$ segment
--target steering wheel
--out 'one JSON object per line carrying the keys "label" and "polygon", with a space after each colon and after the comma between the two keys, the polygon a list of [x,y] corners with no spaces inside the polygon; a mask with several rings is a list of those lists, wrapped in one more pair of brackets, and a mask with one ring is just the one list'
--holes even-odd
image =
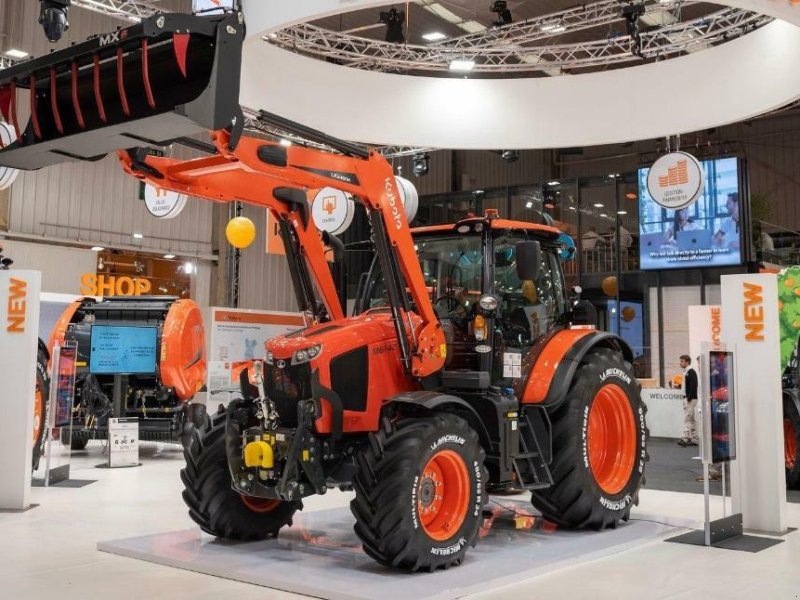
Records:
{"label": "steering wheel", "polygon": [[441,309],[449,315],[461,306],[461,302],[457,297],[450,295],[443,295],[438,298],[434,303],[434,307],[437,311]]}

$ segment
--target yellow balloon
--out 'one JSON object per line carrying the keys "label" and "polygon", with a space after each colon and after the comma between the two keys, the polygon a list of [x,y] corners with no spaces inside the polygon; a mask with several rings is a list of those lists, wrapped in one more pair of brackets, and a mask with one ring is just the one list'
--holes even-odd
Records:
{"label": "yellow balloon", "polygon": [[226,237],[229,243],[233,246],[240,249],[248,247],[254,241],[256,234],[255,224],[249,218],[243,217],[235,217],[229,221],[226,227]]}

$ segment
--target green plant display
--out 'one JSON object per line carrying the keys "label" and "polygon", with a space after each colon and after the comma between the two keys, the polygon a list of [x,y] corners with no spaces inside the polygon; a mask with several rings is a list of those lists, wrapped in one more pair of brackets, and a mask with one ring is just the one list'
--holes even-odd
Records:
{"label": "green plant display", "polygon": [[780,335],[781,373],[785,370],[796,348],[797,340],[800,335],[800,266],[794,266],[784,269],[778,276],[778,288]]}

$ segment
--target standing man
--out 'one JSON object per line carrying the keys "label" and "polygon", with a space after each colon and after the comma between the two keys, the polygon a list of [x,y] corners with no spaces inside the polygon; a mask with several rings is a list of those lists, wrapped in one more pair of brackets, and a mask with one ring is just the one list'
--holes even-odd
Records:
{"label": "standing man", "polygon": [[684,447],[689,446],[698,446],[698,439],[696,417],[696,408],[698,397],[698,379],[697,374],[691,366],[691,357],[683,354],[680,358],[680,365],[684,370],[683,385],[684,399],[683,404],[684,422],[683,437],[677,441],[677,444]]}

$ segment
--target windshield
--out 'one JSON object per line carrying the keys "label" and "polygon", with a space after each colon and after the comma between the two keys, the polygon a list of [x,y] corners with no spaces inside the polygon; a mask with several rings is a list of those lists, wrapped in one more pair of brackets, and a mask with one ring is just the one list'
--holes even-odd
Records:
{"label": "windshield", "polygon": [[[460,235],[446,236],[438,235],[434,237],[415,237],[415,249],[419,257],[428,294],[440,318],[466,316],[480,297],[482,286],[483,249],[481,235]],[[378,276],[373,279],[368,295],[367,308],[388,306],[388,299],[382,277]]]}

